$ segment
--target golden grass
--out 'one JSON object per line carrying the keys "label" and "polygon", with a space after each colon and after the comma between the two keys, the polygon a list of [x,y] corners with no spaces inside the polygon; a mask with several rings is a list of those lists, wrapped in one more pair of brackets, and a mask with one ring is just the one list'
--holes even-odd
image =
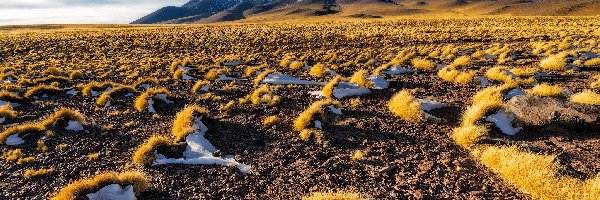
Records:
{"label": "golden grass", "polygon": [[217,79],[219,74],[221,73],[221,70],[217,69],[212,69],[210,70],[205,74],[204,79],[207,80],[211,81]]}
{"label": "golden grass", "polygon": [[280,102],[281,98],[281,97],[277,95],[273,95],[271,90],[267,85],[263,85],[263,86],[258,88],[252,92],[249,96],[250,100],[253,105],[260,105],[265,104],[272,107],[276,105]]}
{"label": "golden grass", "polygon": [[29,98],[42,93],[50,94],[60,92],[62,91],[62,89],[55,86],[47,85],[39,85],[37,86],[32,88],[28,90],[27,91],[24,95],[24,97]]}
{"label": "golden grass", "polygon": [[528,94],[540,96],[549,97],[564,97],[563,90],[560,86],[556,85],[551,85],[544,83],[535,86],[531,89],[527,89],[525,90]]}
{"label": "golden grass", "polygon": [[144,92],[139,96],[136,99],[134,103],[134,108],[135,106],[136,110],[141,112],[142,111],[148,108],[148,100],[158,94],[165,94],[170,95],[170,92],[165,88],[161,88],[157,89],[153,88],[150,88]]}
{"label": "golden grass", "polygon": [[411,63],[415,69],[430,70],[436,69],[435,68],[436,63],[432,61],[425,59],[417,58],[413,58],[411,61]]}
{"label": "golden grass", "polygon": [[199,81],[197,81],[194,85],[191,90],[192,93],[199,93],[197,92],[201,90],[200,89],[206,85],[209,85],[210,83],[209,81],[201,80]]}
{"label": "golden grass", "polygon": [[313,103],[294,120],[294,130],[300,132],[307,128],[307,126],[309,126],[312,121],[318,118],[323,118],[324,113],[323,109],[327,106],[331,105],[335,105],[337,107],[341,107],[341,106],[340,102],[328,99],[324,99],[326,100],[321,100]]}
{"label": "golden grass", "polygon": [[6,152],[2,152],[4,153],[0,156],[0,159],[4,159],[8,161],[17,161],[23,158],[24,156],[24,154],[21,149],[17,149],[13,150],[10,150]]}
{"label": "golden grass", "polygon": [[357,161],[362,160],[364,158],[365,154],[362,150],[356,150],[352,155],[350,159],[350,160],[354,162]]}
{"label": "golden grass", "polygon": [[159,85],[159,83],[158,79],[151,77],[147,77],[138,80],[131,85],[135,88],[139,88],[139,87],[144,84],[148,84],[149,88],[151,86],[155,86]]}
{"label": "golden grass", "polygon": [[583,65],[590,67],[600,67],[600,58],[593,58],[595,59],[591,59],[584,62]]}
{"label": "golden grass", "polygon": [[556,156],[539,154],[522,151],[515,147],[495,147],[492,146],[476,149],[473,153],[482,163],[497,173],[508,182],[514,185],[522,191],[530,195],[536,199],[575,199],[590,200],[600,198],[600,176],[583,181],[576,178],[565,175],[558,175],[560,166],[556,161]]}
{"label": "golden grass", "polygon": [[195,130],[192,128],[195,118],[200,116],[205,117],[209,117],[209,112],[207,109],[197,105],[187,105],[184,109],[177,113],[175,118],[173,122],[172,133],[175,138],[175,142],[181,141]]}
{"label": "golden grass", "polygon": [[109,81],[101,83],[94,81],[92,81],[85,85],[83,89],[82,90],[82,94],[85,96],[89,96],[91,95],[91,91],[97,89],[103,89],[109,87],[115,87],[119,85],[119,84],[113,82],[109,82]]}
{"label": "golden grass", "polygon": [[321,63],[317,63],[309,69],[309,74],[313,76],[319,77],[323,77],[329,74],[329,72],[325,70],[325,65]]}
{"label": "golden grass", "polygon": [[16,134],[28,133],[35,132],[41,132],[45,130],[47,128],[40,124],[29,123],[25,123],[27,124],[16,125],[18,126],[12,126],[3,130],[0,134],[0,143],[6,143],[6,139],[11,135]]}
{"label": "golden grass", "polygon": [[361,194],[357,192],[348,190],[340,190],[342,191],[332,192],[316,192],[312,193],[308,196],[302,197],[302,200],[363,200],[368,199]]}
{"label": "golden grass", "polygon": [[354,83],[358,85],[363,87],[370,88],[374,85],[373,84],[370,80],[366,78],[368,75],[368,71],[366,70],[359,70],[353,74],[350,79],[349,82]]}
{"label": "golden grass", "polygon": [[314,137],[317,142],[317,143],[321,143],[321,141],[324,135],[323,131],[317,129],[311,128],[307,129],[301,130],[299,135],[302,140],[307,141]]}
{"label": "golden grass", "polygon": [[132,161],[137,164],[144,165],[150,165],[155,160],[155,156],[153,151],[157,148],[163,146],[167,146],[172,144],[171,139],[163,136],[155,135],[148,139],[135,150],[132,156]]}
{"label": "golden grass", "polygon": [[256,79],[254,81],[254,86],[257,87],[258,87],[265,78],[270,74],[276,72],[273,70],[266,70],[262,72],[256,77]]}
{"label": "golden grass", "polygon": [[5,117],[11,119],[17,118],[17,112],[9,105],[11,104],[5,104],[7,105],[0,106],[0,117]]}
{"label": "golden grass", "polygon": [[462,84],[467,84],[471,82],[472,82],[473,78],[477,72],[478,71],[460,71],[455,68],[456,67],[450,66],[448,66],[443,68],[438,71],[437,76],[446,81],[451,82]]}
{"label": "golden grass", "polygon": [[0,91],[0,99],[6,101],[18,101],[23,99],[24,98],[16,94],[6,91]]}
{"label": "golden grass", "polygon": [[21,165],[22,164],[33,162],[35,159],[35,157],[31,156],[29,157],[20,158],[17,160],[17,164]]}
{"label": "golden grass", "polygon": [[273,116],[269,116],[264,119],[263,122],[263,126],[267,127],[271,127],[275,125],[280,123],[281,121],[281,120],[278,116],[274,115]]}
{"label": "golden grass", "polygon": [[96,101],[96,105],[100,106],[101,105],[105,105],[108,101],[112,99],[112,95],[115,94],[122,92],[136,92],[135,88],[134,88],[130,86],[118,86],[118,87],[111,90],[107,92],[102,93]]}
{"label": "golden grass", "polygon": [[70,72],[69,77],[72,80],[78,79],[82,79],[84,77],[82,71],[80,70],[74,70]]}
{"label": "golden grass", "polygon": [[334,99],[333,92],[335,88],[343,79],[343,77],[339,75],[335,76],[335,77],[325,84],[322,90],[323,95],[327,98],[330,99]]}
{"label": "golden grass", "polygon": [[61,120],[72,120],[77,121],[85,126],[86,122],[85,118],[79,111],[68,108],[60,108],[59,110],[54,113],[50,116],[43,120],[40,124],[41,125],[45,127],[48,127],[55,124],[57,122]]}
{"label": "golden grass", "polygon": [[290,64],[289,65],[290,68],[296,70],[303,68],[305,65],[305,63],[301,61],[295,61]]}
{"label": "golden grass", "polygon": [[540,61],[540,65],[542,69],[559,71],[564,69],[567,63],[567,59],[565,54],[561,53],[559,54],[553,55],[546,58]]}
{"label": "golden grass", "polygon": [[482,137],[487,135],[489,129],[487,126],[481,125],[468,124],[454,129],[452,134],[451,136],[457,144],[461,145],[462,147],[467,149],[471,147],[477,143]]}
{"label": "golden grass", "polygon": [[388,103],[388,108],[392,113],[401,118],[409,122],[416,123],[425,122],[426,118],[422,111],[421,112],[420,104],[413,96],[408,90],[402,90],[393,96]]}
{"label": "golden grass", "polygon": [[457,67],[466,67],[470,66],[471,62],[471,57],[469,56],[462,56],[457,58],[451,63],[451,67],[452,66],[459,68]]}
{"label": "golden grass", "polygon": [[513,68],[509,70],[509,71],[515,75],[521,77],[529,77],[534,76],[534,75],[538,70],[535,68]]}
{"label": "golden grass", "polygon": [[116,172],[110,172],[99,174],[91,178],[76,180],[60,190],[57,194],[50,198],[52,200],[74,200],[79,195],[83,192],[94,192],[104,186],[111,184],[118,184],[123,187],[127,185],[132,185],[135,193],[139,194],[147,190],[149,182],[149,180],[146,175],[141,172],[137,171],[129,171],[127,172],[118,173]]}
{"label": "golden grass", "polygon": [[491,99],[489,100],[481,103],[470,105],[464,113],[462,119],[462,126],[474,125],[478,121],[484,117],[487,113],[499,108],[502,104],[502,100],[493,100]]}
{"label": "golden grass", "polygon": [[591,90],[585,90],[581,92],[575,94],[570,97],[570,101],[585,104],[596,105],[600,105],[600,94],[597,93]]}
{"label": "golden grass", "polygon": [[86,156],[87,160],[90,161],[94,161],[99,159],[99,157],[100,153],[91,153],[87,155]]}
{"label": "golden grass", "polygon": [[594,89],[596,89],[600,88],[600,75],[597,75],[593,77],[593,81],[594,80],[591,84],[590,82],[590,87]]}
{"label": "golden grass", "polygon": [[38,177],[47,175],[53,173],[55,170],[51,168],[47,169],[36,169],[38,170],[31,169],[27,169],[24,173],[24,178],[27,179],[37,178]]}
{"label": "golden grass", "polygon": [[503,82],[504,83],[508,83],[513,82],[513,77],[505,73],[505,71],[508,69],[505,67],[493,67],[486,71],[486,72],[485,76],[489,79],[495,81]]}
{"label": "golden grass", "polygon": [[220,105],[219,107],[219,111],[222,113],[227,113],[236,105],[236,101],[235,100],[231,100],[233,101],[230,101],[224,105]]}

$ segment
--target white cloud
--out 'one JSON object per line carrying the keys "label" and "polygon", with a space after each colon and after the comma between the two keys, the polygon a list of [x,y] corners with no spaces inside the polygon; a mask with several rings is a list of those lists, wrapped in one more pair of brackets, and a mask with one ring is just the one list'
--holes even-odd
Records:
{"label": "white cloud", "polygon": [[179,6],[190,0],[106,0],[0,0],[0,25],[33,24],[122,24],[131,22],[162,7],[173,5]]}

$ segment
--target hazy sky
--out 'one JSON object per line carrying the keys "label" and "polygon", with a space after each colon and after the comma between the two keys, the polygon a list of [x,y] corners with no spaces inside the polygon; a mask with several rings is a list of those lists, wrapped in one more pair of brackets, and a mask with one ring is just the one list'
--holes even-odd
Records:
{"label": "hazy sky", "polygon": [[113,23],[128,23],[165,6],[180,6],[190,0],[0,0],[0,25],[33,24],[62,24],[69,23],[84,24]]}

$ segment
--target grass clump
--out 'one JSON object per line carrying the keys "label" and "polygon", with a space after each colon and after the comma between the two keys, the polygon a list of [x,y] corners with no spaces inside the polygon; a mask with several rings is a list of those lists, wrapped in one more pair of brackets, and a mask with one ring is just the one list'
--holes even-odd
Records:
{"label": "grass clump", "polygon": [[333,92],[335,88],[343,79],[343,77],[339,75],[335,76],[335,77],[325,84],[322,90],[323,95],[327,98],[330,99],[334,99]]}
{"label": "grass clump", "polygon": [[600,67],[600,58],[593,58],[595,59],[591,59],[584,62],[583,65],[589,67]]}
{"label": "grass clump", "polygon": [[136,91],[133,87],[129,86],[120,86],[107,92],[101,94],[97,100],[96,103],[98,106],[107,104],[108,101],[112,99],[115,94],[130,92],[136,92]]}
{"label": "grass clump", "polygon": [[111,184],[118,184],[122,186],[132,185],[135,193],[139,194],[147,190],[149,182],[149,180],[146,175],[141,172],[137,171],[130,171],[126,172],[119,173],[115,172],[109,172],[100,174],[90,178],[81,179],[73,182],[68,185],[60,190],[57,194],[50,198],[50,200],[73,200],[77,197],[84,192],[94,192],[104,186]]}
{"label": "grass clump", "polygon": [[79,111],[68,108],[61,108],[50,116],[41,122],[40,125],[44,127],[48,127],[54,125],[58,122],[71,120],[76,121],[82,124],[86,124],[86,122],[85,118]]}
{"label": "grass clump", "polygon": [[583,91],[575,94],[570,97],[570,101],[585,104],[596,105],[600,105],[600,94],[597,93],[591,90],[585,90]]}
{"label": "grass clump", "polygon": [[451,82],[462,84],[467,84],[471,82],[472,82],[473,78],[477,72],[478,71],[470,71],[464,70],[466,71],[460,71],[455,68],[456,67],[450,66],[448,66],[443,68],[438,71],[437,76],[446,81]]}
{"label": "grass clump", "polygon": [[276,72],[273,70],[266,70],[262,72],[256,77],[256,79],[254,81],[254,86],[257,87],[258,87],[265,78],[270,74]]}
{"label": "grass clump", "polygon": [[471,63],[471,57],[467,56],[462,56],[457,58],[451,63],[451,67],[452,66],[459,68],[457,67],[468,67]]}
{"label": "grass clump", "polygon": [[50,94],[57,93],[62,91],[62,89],[55,86],[47,85],[39,85],[37,86],[32,88],[26,91],[26,92],[23,97],[30,98],[36,95],[45,94]]}
{"label": "grass clump", "polygon": [[590,85],[591,88],[596,89],[600,88],[600,75],[597,75],[593,77],[593,81],[594,80]]}
{"label": "grass clump", "polygon": [[38,177],[47,175],[53,173],[55,170],[51,168],[47,169],[36,169],[38,170],[31,169],[27,169],[24,174],[24,178],[28,180],[29,179],[36,178]]}
{"label": "grass clump", "polygon": [[409,122],[417,123],[422,122],[426,120],[426,118],[420,108],[420,104],[413,96],[408,90],[403,90],[398,93],[394,95],[388,103],[388,108],[392,113],[401,118]]}
{"label": "grass clump", "polygon": [[348,190],[340,190],[342,191],[332,192],[333,191],[327,192],[316,192],[312,193],[308,196],[302,197],[302,200],[364,200],[369,199],[360,194],[360,193]]}
{"label": "grass clump", "polygon": [[20,96],[11,92],[5,91],[0,91],[0,100],[11,102],[14,102],[19,101],[23,99],[24,98]]}
{"label": "grass clump", "polygon": [[202,87],[206,86],[210,84],[210,82],[205,80],[199,80],[201,81],[197,81],[194,85],[191,90],[192,93],[198,93]]}
{"label": "grass clump", "polygon": [[556,85],[551,85],[544,83],[537,85],[530,89],[525,90],[528,94],[540,96],[549,97],[564,97],[563,90],[560,86]]}
{"label": "grass clump", "polygon": [[323,119],[324,117],[324,113],[323,109],[327,106],[331,105],[335,105],[337,107],[341,107],[341,103],[340,102],[328,99],[324,99],[326,100],[321,100],[313,103],[295,119],[294,124],[294,130],[300,132],[306,129],[309,124],[314,120],[319,119],[317,118]]}
{"label": "grass clump", "polygon": [[172,133],[175,138],[175,142],[181,141],[190,134],[194,131],[193,125],[195,118],[199,116],[204,117],[208,117],[210,112],[206,109],[197,105],[187,105],[184,109],[177,113],[175,118],[173,122]]}
{"label": "grass clump", "polygon": [[453,130],[451,137],[453,138],[456,143],[467,149],[471,147],[484,136],[488,133],[489,129],[487,126],[481,125],[468,124],[457,128]]}
{"label": "grass clump", "polygon": [[80,70],[74,70],[70,72],[69,77],[72,80],[78,79],[82,79],[84,77],[82,71]]}
{"label": "grass clump", "polygon": [[351,78],[350,78],[349,82],[354,83],[355,83],[360,86],[368,88],[370,88],[374,85],[373,84],[370,80],[366,78],[368,75],[368,71],[366,70],[360,70],[356,72],[355,72]]}
{"label": "grass clump", "polygon": [[45,130],[47,128],[40,124],[29,123],[25,123],[27,124],[23,124],[15,126],[10,127],[5,129],[1,132],[0,133],[0,143],[1,143],[5,144],[8,137],[14,134],[21,134],[35,132],[41,132]]}
{"label": "grass clump", "polygon": [[13,119],[17,118],[17,112],[9,105],[11,104],[5,104],[7,105],[0,106],[0,117],[4,117],[6,118]]}
{"label": "grass clump", "polygon": [[150,88],[147,90],[139,96],[136,99],[134,103],[134,108],[135,106],[136,110],[141,112],[142,111],[148,108],[149,102],[148,104],[148,100],[158,94],[165,94],[170,95],[170,92],[165,88],[153,89],[155,88]]}
{"label": "grass clump", "polygon": [[8,161],[17,161],[23,158],[24,156],[24,154],[21,149],[17,149],[13,150],[10,150],[6,152],[2,152],[4,153],[0,156],[0,159],[4,159]]}
{"label": "grass clump", "polygon": [[411,60],[411,64],[412,64],[414,68],[419,69],[427,70],[431,70],[435,69],[435,62],[425,59],[418,58],[414,58]]}
{"label": "grass clump", "polygon": [[546,58],[540,61],[540,65],[542,69],[551,70],[556,70],[556,71],[564,69],[567,63],[567,59],[566,54],[562,53],[554,55],[553,55]]}
{"label": "grass clump", "polygon": [[263,126],[267,127],[271,127],[281,122],[281,120],[278,116],[274,115],[273,116],[269,116],[264,119],[263,122]]}
{"label": "grass clump", "polygon": [[150,165],[155,160],[155,156],[153,151],[157,148],[164,146],[167,146],[172,144],[171,139],[163,136],[155,135],[146,140],[146,141],[135,150],[132,156],[132,161],[137,164],[144,165]]}
{"label": "grass clump", "polygon": [[321,77],[325,76],[329,74],[329,72],[325,70],[325,64],[319,63],[317,64],[316,64],[309,69],[309,74],[316,77]]}
{"label": "grass clump", "polygon": [[350,160],[354,162],[357,161],[362,160],[364,158],[365,154],[362,150],[356,150],[351,157]]}
{"label": "grass clump", "polygon": [[280,101],[281,97],[277,95],[273,95],[271,89],[266,85],[261,86],[263,87],[258,88],[251,93],[249,97],[250,97],[250,100],[253,105],[260,105],[265,104],[269,106],[273,106],[277,105]]}
{"label": "grass clump", "polygon": [[85,85],[83,89],[82,88],[82,93],[84,96],[88,96],[92,95],[92,91],[95,90],[104,90],[109,87],[115,87],[119,85],[119,84],[112,82],[105,82],[101,83],[94,81],[92,81]]}

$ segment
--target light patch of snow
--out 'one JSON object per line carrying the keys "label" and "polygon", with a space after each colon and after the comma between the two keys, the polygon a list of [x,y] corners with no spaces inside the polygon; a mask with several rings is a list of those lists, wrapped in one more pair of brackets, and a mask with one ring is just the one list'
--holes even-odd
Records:
{"label": "light patch of snow", "polygon": [[18,81],[12,78],[13,77],[9,77],[5,79],[4,82],[7,83],[13,83]]}
{"label": "light patch of snow", "polygon": [[390,75],[399,75],[413,73],[416,71],[412,69],[399,66],[395,66],[397,67],[390,68],[390,69],[386,71],[382,71],[382,73]]}
{"label": "light patch of snow", "polygon": [[389,82],[382,77],[377,75],[378,76],[369,76],[368,78],[374,85],[374,89],[385,89],[389,87]]}
{"label": "light patch of snow", "polygon": [[553,74],[549,74],[542,72],[537,72],[534,74],[534,78],[539,79],[539,78],[552,77],[557,76]]}
{"label": "light patch of snow", "polygon": [[243,64],[242,62],[238,61],[231,61],[229,62],[223,63],[224,66],[236,67],[235,66]]}
{"label": "light patch of snow", "polygon": [[227,75],[218,75],[218,79],[216,80],[223,81],[235,81],[248,80],[246,79],[241,79],[225,76]]}
{"label": "light patch of snow", "polygon": [[93,90],[90,91],[91,95],[91,96],[95,97],[99,95],[101,93]]}
{"label": "light patch of snow", "polygon": [[323,83],[312,81],[301,80],[297,78],[288,75],[282,74],[270,74],[261,82],[264,83],[278,85],[294,84],[299,85],[322,85],[325,83]]}
{"label": "light patch of snow", "polygon": [[148,100],[148,111],[151,113],[156,113],[156,111],[153,106],[154,102],[151,98],[149,99]]}
{"label": "light patch of snow", "polygon": [[329,69],[330,68],[325,68],[325,72],[326,70],[328,72],[330,76],[336,76],[339,74],[333,70]]}
{"label": "light patch of snow", "polygon": [[243,173],[248,172],[252,167],[238,162],[231,156],[223,157],[224,158],[212,156],[216,152],[216,148],[204,137],[204,135],[208,129],[202,122],[202,117],[197,117],[193,126],[191,127],[194,129],[194,133],[187,136],[186,141],[188,145],[186,146],[186,150],[183,154],[185,158],[167,158],[163,155],[159,154],[156,155],[156,159],[154,163],[158,165],[163,164],[191,164],[214,165],[212,164],[227,166],[235,166]]}
{"label": "light patch of snow", "polygon": [[0,124],[5,122],[6,118],[7,117],[1,117],[0,120]]}
{"label": "light patch of snow", "polygon": [[449,106],[447,105],[449,104],[434,101],[422,99],[416,99],[420,104],[420,109],[424,111],[430,111],[432,110],[441,108]]}
{"label": "light patch of snow", "polygon": [[371,93],[371,91],[367,88],[359,86],[356,84],[345,82],[341,82],[335,87],[333,92],[333,96],[339,99],[342,99],[346,97],[353,96],[358,96]]}
{"label": "light patch of snow", "polygon": [[514,135],[524,129],[521,127],[513,127],[512,122],[516,119],[516,115],[512,113],[505,113],[505,109],[501,109],[495,114],[488,116],[485,120],[489,122],[495,123],[495,126],[500,129],[503,134],[510,135]]}
{"label": "light patch of snow", "polygon": [[135,95],[132,93],[128,93],[123,96],[128,97]]}
{"label": "light patch of snow", "polygon": [[185,80],[195,80],[197,79],[193,77],[186,74],[183,74],[182,79]]}
{"label": "light patch of snow", "polygon": [[484,57],[486,59],[495,59],[498,57],[495,55],[489,54],[485,54]]}
{"label": "light patch of snow", "polygon": [[148,84],[142,84],[137,87],[140,87],[146,89],[147,89],[151,86]]}
{"label": "light patch of snow", "polygon": [[519,88],[516,88],[511,90],[505,95],[504,99],[507,100],[511,99],[516,96],[522,95],[526,95],[526,92],[523,90]]}
{"label": "light patch of snow", "polygon": [[315,128],[320,129],[322,129],[322,122],[318,121],[320,120],[316,120],[314,121],[315,127]]}
{"label": "light patch of snow", "polygon": [[597,58],[599,57],[598,54],[591,52],[583,52],[578,54],[580,55],[580,56],[584,58],[589,59]]}
{"label": "light patch of snow", "polygon": [[475,76],[474,79],[479,80],[480,86],[484,87],[490,85],[490,81],[485,77],[481,76]]}
{"label": "light patch of snow", "polygon": [[12,134],[14,135],[10,135],[6,140],[6,145],[11,146],[16,146],[24,143],[25,142],[21,137],[20,138],[18,134]]}
{"label": "light patch of snow", "polygon": [[68,125],[64,128],[67,130],[76,131],[80,131],[84,130],[83,125],[79,122],[74,120],[70,120],[68,123]]}
{"label": "light patch of snow", "polygon": [[66,94],[69,95],[75,95],[79,92],[76,90],[72,90],[74,89],[67,91]]}
{"label": "light patch of snow", "polygon": [[3,106],[9,104],[11,105],[11,107],[15,108],[21,105],[17,103],[13,103],[6,101],[4,101],[0,100],[0,106]]}
{"label": "light patch of snow", "polygon": [[159,94],[155,95],[156,98],[163,101],[168,104],[170,104],[174,103],[174,102],[167,99],[167,94]]}
{"label": "light patch of snow", "polygon": [[335,113],[336,114],[341,115],[343,114],[340,108],[338,108],[334,105],[329,105],[328,107],[330,108],[331,112]]}
{"label": "light patch of snow", "polygon": [[206,85],[202,86],[202,88],[200,90],[200,91],[209,92],[209,86],[207,85]]}
{"label": "light patch of snow", "polygon": [[118,184],[112,184],[102,188],[95,193],[91,193],[86,195],[87,196],[89,200],[137,200],[134,193],[132,185],[129,185],[124,188],[122,187]]}

